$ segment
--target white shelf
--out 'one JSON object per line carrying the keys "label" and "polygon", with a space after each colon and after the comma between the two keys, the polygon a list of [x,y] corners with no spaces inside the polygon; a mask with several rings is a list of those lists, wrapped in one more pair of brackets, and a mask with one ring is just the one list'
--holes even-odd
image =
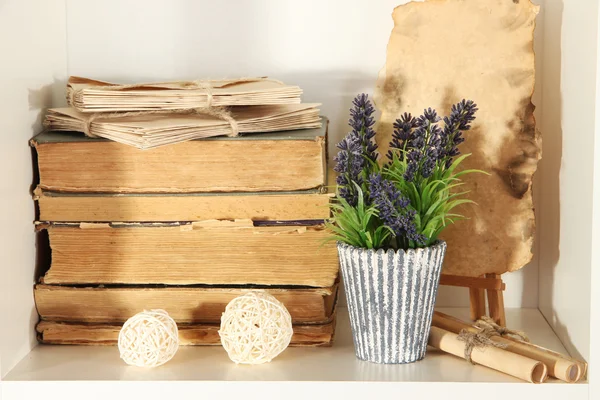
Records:
{"label": "white shelf", "polygon": [[[541,385],[525,384],[514,378],[481,366],[472,366],[465,361],[430,348],[425,359],[417,363],[402,365],[379,365],[355,359],[347,311],[340,308],[335,344],[329,348],[290,348],[268,365],[252,366],[236,365],[229,360],[225,352],[220,346],[202,347],[181,347],[174,359],[162,367],[147,370],[126,365],[121,361],[117,347],[68,346],[38,345],[7,375],[3,384],[19,381],[101,381],[156,381],[196,381],[205,390],[219,382],[226,383],[230,389],[233,381],[251,383],[258,381],[279,382],[284,384],[299,383],[355,383],[393,382],[421,390],[438,390],[440,385],[426,386],[421,383],[449,384],[453,389],[464,388],[456,383],[480,383],[510,385],[518,384],[520,394],[532,391],[538,393],[587,394],[587,383],[570,385],[554,381]],[[509,326],[526,331],[535,343],[566,354],[565,348],[537,309],[507,309],[507,322]],[[440,309],[445,312],[468,320],[468,309]],[[353,392],[352,386],[344,386]]]}

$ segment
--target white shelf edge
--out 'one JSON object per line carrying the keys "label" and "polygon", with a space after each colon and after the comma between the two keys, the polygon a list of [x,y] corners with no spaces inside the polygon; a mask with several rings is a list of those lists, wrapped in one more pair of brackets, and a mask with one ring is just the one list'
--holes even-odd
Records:
{"label": "white shelf edge", "polygon": [[392,399],[402,398],[435,399],[435,398],[469,400],[481,400],[483,393],[486,400],[527,399],[543,398],[552,399],[568,398],[570,400],[589,399],[589,387],[587,383],[566,385],[549,383],[540,385],[521,383],[468,383],[446,382],[299,382],[267,382],[263,381],[251,382],[214,381],[126,382],[105,381],[84,382],[5,382],[0,382],[3,400],[43,398],[45,399],[80,400],[84,395],[86,400],[127,399],[161,400],[177,398],[182,399],[194,399],[215,397],[222,399],[258,399],[262,400],[301,399],[372,399],[387,395]]}

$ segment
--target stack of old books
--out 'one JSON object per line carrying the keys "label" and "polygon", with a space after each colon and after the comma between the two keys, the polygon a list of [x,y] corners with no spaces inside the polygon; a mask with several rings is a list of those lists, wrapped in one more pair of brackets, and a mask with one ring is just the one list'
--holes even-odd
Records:
{"label": "stack of old books", "polygon": [[253,80],[121,85],[75,78],[68,83],[70,108],[50,110],[46,120],[49,130],[32,139],[40,180],[35,192],[38,209],[39,282],[33,291],[41,320],[36,328],[40,342],[58,344],[115,344],[122,322],[143,309],[164,309],[178,322],[182,344],[219,344],[218,329],[221,315],[230,300],[250,289],[263,288],[286,304],[295,326],[291,345],[330,345],[334,335],[338,266],[335,244],[328,241],[322,221],[329,216],[326,159],[327,120],[319,116],[318,105],[300,103],[301,89],[275,81]]}

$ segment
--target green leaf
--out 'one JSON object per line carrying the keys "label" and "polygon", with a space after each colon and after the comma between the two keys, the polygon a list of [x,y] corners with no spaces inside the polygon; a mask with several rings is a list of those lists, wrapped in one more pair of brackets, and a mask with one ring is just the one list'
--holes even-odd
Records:
{"label": "green leaf", "polygon": [[450,167],[445,171],[445,175],[448,176],[450,176],[453,172],[463,160],[471,156],[471,153],[467,153],[469,154],[464,154],[454,160]]}
{"label": "green leaf", "polygon": [[477,169],[470,169],[468,170],[464,170],[457,173],[452,176],[455,178],[459,178],[459,177],[467,174],[476,173],[481,173],[486,175],[491,176],[491,174],[485,171]]}

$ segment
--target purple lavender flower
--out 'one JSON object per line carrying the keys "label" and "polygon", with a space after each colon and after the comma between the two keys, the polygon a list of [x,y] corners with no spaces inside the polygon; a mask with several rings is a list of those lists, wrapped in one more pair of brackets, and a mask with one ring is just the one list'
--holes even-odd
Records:
{"label": "purple lavender flower", "polygon": [[372,161],[375,162],[377,158],[377,144],[374,142],[375,132],[372,127],[376,123],[373,116],[375,109],[365,93],[357,95],[353,101],[353,107],[350,111],[351,119],[350,117],[349,124],[353,130],[352,132],[360,139],[361,145],[365,156]]}
{"label": "purple lavender flower", "polygon": [[404,175],[404,179],[408,182],[412,182],[415,178],[416,173],[418,172],[423,155],[420,150],[416,149],[412,149],[408,153],[406,157],[407,161],[407,166]]}
{"label": "purple lavender flower", "polygon": [[[418,177],[427,178],[433,174],[437,165],[451,166],[452,158],[459,154],[458,145],[463,142],[462,132],[470,128],[470,123],[475,119],[474,114],[477,109],[474,102],[464,100],[453,106],[449,117],[444,117],[445,126],[443,130],[438,124],[441,119],[432,108],[425,109],[422,115],[415,119],[410,114],[406,114],[394,123],[393,141],[389,144],[391,148],[401,149],[400,156],[402,162],[406,157],[406,168],[404,174],[405,180],[411,182]],[[393,149],[388,154],[389,159],[393,159]]]}
{"label": "purple lavender flower", "polygon": [[372,127],[375,122],[373,115],[375,110],[365,93],[357,96],[353,101],[353,107],[350,111],[351,117],[349,121],[352,131],[337,145],[340,150],[338,154],[334,159],[338,164],[333,169],[341,174],[336,178],[339,186],[339,195],[347,201],[350,205],[355,206],[358,200],[358,196],[357,189],[355,185],[362,186],[365,178],[368,174],[370,170],[370,162],[376,162],[377,158],[377,146],[374,140],[375,132]]}
{"label": "purple lavender flower", "polygon": [[434,124],[440,121],[441,119],[437,114],[436,110],[435,110],[431,108],[427,108],[429,109],[425,109],[423,115],[418,118],[418,122],[419,126],[426,126],[430,124]]}
{"label": "purple lavender flower", "polygon": [[439,148],[441,144],[443,134],[443,130],[436,124],[433,124],[429,126],[429,132],[427,144],[434,147]]}
{"label": "purple lavender flower", "polygon": [[417,228],[414,219],[416,211],[409,208],[410,203],[409,199],[402,195],[400,191],[392,181],[383,178],[380,173],[370,174],[368,184],[369,192],[373,203],[379,212],[379,217],[392,231],[394,236],[407,239],[415,242],[420,245],[424,244],[427,240],[425,236],[417,233]]}
{"label": "purple lavender flower", "polygon": [[475,119],[475,114],[478,109],[476,104],[471,100],[464,100],[452,106],[450,116],[444,118],[445,127],[442,136],[442,151],[440,155],[440,159],[445,159],[445,165],[447,169],[453,163],[453,158],[459,155],[458,145],[465,140],[462,136],[462,132],[469,130],[471,127],[470,123]]}
{"label": "purple lavender flower", "polygon": [[337,146],[340,150],[334,159],[337,163],[334,170],[340,174],[337,178],[337,183],[339,186],[339,195],[347,201],[350,205],[355,206],[358,200],[358,194],[354,182],[360,186],[363,182],[362,173],[365,164],[365,160],[363,156],[360,139],[352,132],[345,137]]}
{"label": "purple lavender flower", "polygon": [[425,149],[423,158],[423,162],[421,166],[421,175],[425,178],[431,176],[435,168],[438,158],[438,148],[435,146],[430,146]]}
{"label": "purple lavender flower", "polygon": [[[394,129],[392,140],[390,143],[390,149],[387,154],[387,157],[391,160],[393,159],[394,151],[393,149],[398,149],[403,150],[407,147],[407,142],[412,139],[412,130],[418,126],[417,119],[413,117],[410,113],[404,113],[401,118],[396,120],[393,125]],[[398,156],[401,162],[404,158],[404,151],[398,152]]]}
{"label": "purple lavender flower", "polygon": [[409,142],[409,148],[416,149],[420,149],[424,146],[426,142],[427,130],[427,126],[419,125],[413,132],[412,138]]}
{"label": "purple lavender flower", "polygon": [[439,155],[442,151],[441,145],[443,132],[441,128],[436,124],[431,124],[429,128],[427,144],[424,146],[422,163],[421,164],[421,175],[425,178],[431,176],[439,159]]}
{"label": "purple lavender flower", "polygon": [[404,175],[406,181],[411,182],[419,175],[423,176],[423,166],[427,167],[425,172],[429,172],[429,177],[438,159],[430,159],[432,155],[431,151],[427,152],[426,149],[431,146],[430,142],[440,143],[442,131],[436,124],[439,120],[436,111],[430,108],[424,110],[423,115],[416,119],[415,123],[416,127],[407,138],[402,150],[406,155],[406,169]]}

